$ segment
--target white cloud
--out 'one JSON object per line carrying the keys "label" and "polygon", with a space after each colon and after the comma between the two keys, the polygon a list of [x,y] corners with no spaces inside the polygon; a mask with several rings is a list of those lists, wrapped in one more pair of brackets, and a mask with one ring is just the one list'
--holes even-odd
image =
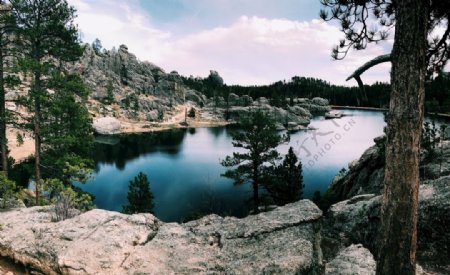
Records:
{"label": "white cloud", "polygon": [[[278,80],[287,79],[295,75],[321,78],[336,84],[345,84],[345,78],[355,69],[375,56],[386,53],[382,45],[372,45],[364,51],[351,52],[344,61],[332,61],[330,55],[332,46],[337,43],[342,35],[335,26],[316,20],[302,22],[284,19],[269,19],[253,16],[242,16],[232,24],[183,36],[172,36],[170,32],[154,27],[146,14],[131,2],[127,4],[118,4],[114,1],[106,1],[70,0],[71,4],[76,6],[79,11],[78,23],[86,41],[91,41],[97,37],[101,39],[104,45],[109,48],[123,43],[142,60],[151,61],[168,71],[175,70],[184,75],[195,75],[206,76],[210,69],[218,70],[227,84],[267,84]],[[367,84],[378,80],[387,81],[389,74],[389,66],[385,64],[377,67],[366,73],[363,79]],[[346,84],[355,85],[355,81]]]}

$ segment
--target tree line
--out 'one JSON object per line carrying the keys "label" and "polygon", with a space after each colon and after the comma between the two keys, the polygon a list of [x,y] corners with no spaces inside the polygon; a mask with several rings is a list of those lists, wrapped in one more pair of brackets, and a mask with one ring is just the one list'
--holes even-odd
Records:
{"label": "tree line", "polygon": [[[230,92],[239,96],[248,95],[255,99],[258,97],[265,97],[269,99],[272,105],[282,107],[292,103],[294,98],[307,98],[320,97],[328,99],[331,105],[384,108],[388,108],[391,88],[390,83],[380,82],[376,82],[371,85],[364,85],[364,90],[356,86],[351,87],[339,85],[334,85],[329,82],[316,78],[295,76],[288,80],[278,81],[269,85],[252,86],[228,85],[215,81],[216,78],[210,74],[207,78],[193,77],[183,77],[184,84],[203,93],[208,97],[223,97],[226,102]],[[430,113],[450,113],[450,77],[448,73],[442,72],[426,82],[425,91],[425,110]]]}

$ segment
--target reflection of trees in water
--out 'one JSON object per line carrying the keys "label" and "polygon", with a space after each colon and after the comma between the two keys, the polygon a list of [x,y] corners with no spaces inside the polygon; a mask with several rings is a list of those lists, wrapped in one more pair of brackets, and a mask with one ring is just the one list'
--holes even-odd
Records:
{"label": "reflection of trees in water", "polygon": [[196,132],[196,128],[189,128],[188,130],[189,134],[194,135]]}
{"label": "reflection of trees in water", "polygon": [[208,127],[208,132],[214,136],[216,138],[223,134],[226,130],[226,127],[210,127],[209,129]]}
{"label": "reflection of trees in water", "polygon": [[127,162],[142,155],[155,152],[160,152],[175,156],[180,152],[182,142],[187,131],[183,129],[176,129],[172,130],[151,133],[133,134],[118,136],[119,141],[112,138],[105,139],[101,137],[95,144],[93,155],[96,164],[105,163],[109,164],[114,163],[118,169],[123,170]]}
{"label": "reflection of trees in water", "polygon": [[243,202],[240,197],[226,195],[228,194],[216,188],[219,183],[218,179],[212,180],[209,174],[202,180],[203,183],[199,185],[198,191],[195,198],[196,198],[193,202],[187,205],[188,212],[180,218],[179,222],[186,222],[198,219],[211,214],[216,214],[223,217],[228,216],[232,216],[240,218],[247,216],[249,212],[248,202]]}

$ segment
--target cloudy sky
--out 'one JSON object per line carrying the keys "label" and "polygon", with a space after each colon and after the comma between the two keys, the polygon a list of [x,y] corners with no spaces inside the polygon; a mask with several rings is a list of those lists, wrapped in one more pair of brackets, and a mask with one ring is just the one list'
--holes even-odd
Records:
{"label": "cloudy sky", "polygon": [[[100,39],[107,50],[124,43],[141,60],[146,60],[154,63],[168,72],[175,70],[181,74],[205,77],[209,74],[209,70],[217,70],[224,79],[227,84],[251,85],[256,84],[269,84],[279,80],[288,80],[294,75],[320,78],[335,84],[356,85],[354,81],[345,82],[346,77],[356,68],[375,56],[389,52],[392,45],[392,39],[377,45],[372,45],[364,51],[352,52],[344,61],[333,61],[330,54],[332,46],[338,42],[342,35],[336,25],[323,22],[318,17],[321,6],[318,0],[130,0],[126,1],[110,0],[68,0],[78,11],[77,23],[81,31],[83,41],[90,43],[96,38]],[[389,64],[383,64],[366,73],[362,80],[366,83],[372,83],[376,81],[389,81]]]}

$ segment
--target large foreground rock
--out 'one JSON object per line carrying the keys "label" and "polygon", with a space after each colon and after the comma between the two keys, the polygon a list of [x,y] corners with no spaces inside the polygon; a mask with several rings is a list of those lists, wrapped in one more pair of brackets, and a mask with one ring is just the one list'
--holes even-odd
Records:
{"label": "large foreground rock", "polygon": [[375,275],[376,269],[376,263],[372,255],[369,250],[365,248],[360,244],[356,245],[352,245],[340,251],[338,255],[330,262],[326,264],[325,274],[334,275],[344,275],[348,274],[357,275]]}
{"label": "large foreground rock", "polygon": [[121,131],[121,126],[120,121],[115,118],[111,117],[105,117],[94,120],[93,125],[94,131],[99,134],[107,135],[111,135],[120,133]]}
{"label": "large foreground rock", "polygon": [[[342,249],[352,244],[361,243],[373,253],[375,253],[377,232],[380,220],[381,196],[376,196],[372,194],[356,196],[350,199],[334,204],[325,215],[323,225],[322,246],[325,260],[331,260]],[[417,253],[420,263],[424,266],[433,266],[450,267],[450,176],[446,176],[435,180],[428,180],[421,184],[419,194],[418,244],[418,249]]]}
{"label": "large foreground rock", "polygon": [[93,210],[71,219],[59,222],[51,222],[52,207],[39,207],[18,209],[0,213],[0,254],[30,266],[46,274],[223,274],[314,274],[321,261],[320,240],[320,220],[322,213],[313,203],[306,199],[271,211],[241,219],[212,215],[185,224],[163,223],[150,214],[127,215],[101,210]]}

